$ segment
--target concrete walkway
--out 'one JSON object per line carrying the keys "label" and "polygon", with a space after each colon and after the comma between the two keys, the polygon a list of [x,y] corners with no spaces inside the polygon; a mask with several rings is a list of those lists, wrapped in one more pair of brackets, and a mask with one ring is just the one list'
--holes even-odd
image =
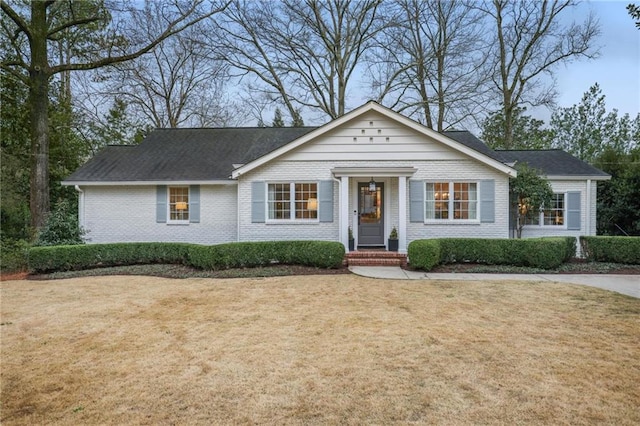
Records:
{"label": "concrete walkway", "polygon": [[640,275],[594,274],[494,274],[472,273],[429,273],[404,270],[399,267],[381,266],[350,266],[350,271],[358,275],[374,278],[393,279],[471,280],[493,281],[498,280],[539,281],[545,281],[578,284],[601,288],[634,297],[640,298]]}

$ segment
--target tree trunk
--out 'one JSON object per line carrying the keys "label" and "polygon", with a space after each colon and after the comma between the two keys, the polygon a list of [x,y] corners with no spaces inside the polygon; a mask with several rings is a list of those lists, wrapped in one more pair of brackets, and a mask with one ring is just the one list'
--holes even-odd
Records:
{"label": "tree trunk", "polygon": [[34,1],[31,5],[32,32],[31,51],[31,67],[29,71],[29,93],[31,152],[30,188],[30,202],[31,224],[36,231],[45,225],[50,206],[49,191],[49,118],[48,114],[49,98],[49,71],[46,42],[47,28],[45,3]]}

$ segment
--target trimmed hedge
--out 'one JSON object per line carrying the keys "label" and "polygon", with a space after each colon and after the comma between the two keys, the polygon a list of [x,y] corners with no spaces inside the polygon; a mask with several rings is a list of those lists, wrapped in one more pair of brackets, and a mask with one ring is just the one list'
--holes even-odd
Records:
{"label": "trimmed hedge", "polygon": [[191,244],[175,243],[113,243],[109,244],[70,245],[58,246],[32,247],[29,251],[29,272],[63,271],[88,269],[98,267],[121,266],[139,264],[165,263],[170,264],[188,264],[188,255]]}
{"label": "trimmed hedge", "polygon": [[344,246],[339,242],[316,241],[271,241],[267,242],[250,242],[232,243],[210,246],[192,246],[189,252],[189,261],[191,266],[202,269],[216,270],[232,268],[243,268],[264,266],[276,263],[309,266],[324,268],[336,268],[342,265],[344,254]]}
{"label": "trimmed hedge", "polygon": [[209,246],[181,243],[120,243],[41,247],[34,247],[29,250],[29,269],[32,273],[88,269],[98,267],[119,266],[139,264],[181,264],[202,269],[216,270],[232,268],[242,268],[264,266],[275,263],[311,266],[322,268],[336,268],[342,265],[344,254],[344,246],[338,242],[315,241],[275,241],[267,242],[232,243]]}
{"label": "trimmed hedge", "polygon": [[575,255],[576,242],[574,237],[551,237],[547,238],[517,239],[486,239],[464,238],[449,238],[425,240],[416,240],[410,243],[408,249],[408,254],[411,266],[428,271],[439,264],[460,263],[464,262],[490,264],[501,264],[517,266],[526,266],[547,269],[555,268]]}
{"label": "trimmed hedge", "polygon": [[640,264],[640,237],[626,236],[581,236],[580,241],[583,256],[589,261],[610,262],[628,264]]}

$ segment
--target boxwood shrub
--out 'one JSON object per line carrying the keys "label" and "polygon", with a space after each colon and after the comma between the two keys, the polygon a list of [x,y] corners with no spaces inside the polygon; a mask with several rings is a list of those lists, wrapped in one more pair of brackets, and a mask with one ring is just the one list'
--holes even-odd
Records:
{"label": "boxwood shrub", "polygon": [[614,236],[581,236],[580,241],[583,256],[590,261],[609,262],[629,264],[640,264],[640,237]]}
{"label": "boxwood shrub", "polygon": [[34,273],[43,272],[88,269],[98,267],[161,263],[189,265],[201,269],[218,270],[222,269],[265,266],[273,263],[292,264],[325,268],[335,268],[341,266],[344,255],[344,248],[341,243],[321,241],[277,241],[269,242],[232,243],[209,246],[181,243],[120,243],[41,247],[34,247],[29,250],[29,270]]}
{"label": "boxwood shrub", "polygon": [[555,268],[575,255],[575,237],[550,237],[548,238],[516,239],[486,239],[464,238],[448,238],[425,240],[416,240],[410,243],[408,249],[408,255],[411,266],[418,269],[429,270],[439,264],[462,263],[466,262],[473,263],[510,265],[517,266],[527,266],[545,269]]}

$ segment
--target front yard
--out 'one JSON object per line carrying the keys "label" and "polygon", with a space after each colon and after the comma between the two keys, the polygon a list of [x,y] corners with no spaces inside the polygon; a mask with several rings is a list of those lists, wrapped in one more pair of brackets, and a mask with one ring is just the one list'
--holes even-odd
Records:
{"label": "front yard", "polygon": [[0,422],[4,424],[306,424],[389,424],[393,423],[460,424],[640,424],[640,300],[593,288],[549,283],[413,281],[372,280],[348,274],[222,280],[203,278],[180,280],[139,276],[107,276],[48,281],[7,281],[0,283],[2,353]]}

